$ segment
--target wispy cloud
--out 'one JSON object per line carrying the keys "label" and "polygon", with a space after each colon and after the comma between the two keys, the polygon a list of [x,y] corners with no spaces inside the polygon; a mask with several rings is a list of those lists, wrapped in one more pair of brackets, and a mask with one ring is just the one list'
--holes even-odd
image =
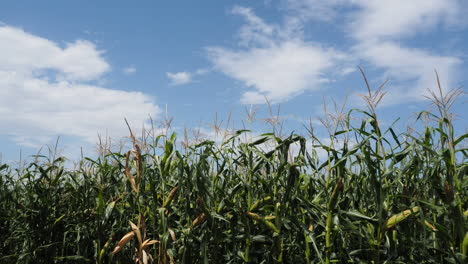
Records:
{"label": "wispy cloud", "polygon": [[122,70],[124,74],[128,75],[132,75],[136,73],[137,71],[137,69],[135,67],[131,66],[127,67],[122,69]]}
{"label": "wispy cloud", "polygon": [[103,52],[97,49],[91,42],[79,40],[62,47],[52,41],[26,32],[18,28],[7,26],[0,26],[0,121],[2,125],[0,129],[0,134],[6,135],[21,144],[35,146],[46,143],[52,138],[59,135],[76,137],[87,142],[95,143],[97,133],[106,134],[117,138],[129,134],[122,118],[126,117],[135,124],[143,124],[148,115],[155,117],[159,115],[160,109],[154,102],[153,98],[140,92],[129,92],[110,89],[94,85],[87,81],[97,81],[106,72],[110,70],[110,66],[102,56]]}
{"label": "wispy cloud", "polygon": [[306,21],[312,19],[326,22],[335,19],[338,15],[341,8],[346,6],[354,1],[351,0],[329,0],[325,1],[321,0],[285,0],[286,6],[290,11],[293,11],[293,17],[297,17],[302,20]]}
{"label": "wispy cloud", "polygon": [[287,23],[283,25],[270,25],[254,14],[250,8],[242,7],[234,7],[233,13],[245,17],[246,23],[240,30],[238,35],[239,43],[239,48],[233,49],[222,47],[207,47],[209,57],[216,69],[230,77],[240,81],[250,89],[242,95],[241,102],[247,104],[265,103],[265,96],[273,103],[286,101],[308,90],[318,90],[343,67],[349,64],[349,57],[342,52],[330,47],[325,47],[317,43],[305,41],[300,33],[292,34],[296,28]]}

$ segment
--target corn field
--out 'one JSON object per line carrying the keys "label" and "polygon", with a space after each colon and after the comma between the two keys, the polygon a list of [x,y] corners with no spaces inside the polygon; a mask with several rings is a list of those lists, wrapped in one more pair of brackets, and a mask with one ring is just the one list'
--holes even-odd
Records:
{"label": "corn field", "polygon": [[468,245],[468,161],[467,134],[456,133],[450,108],[461,90],[431,94],[435,110],[418,113],[414,130],[397,132],[393,125],[384,127],[378,119],[376,107],[384,95],[380,88],[372,93],[363,96],[369,107],[365,110],[352,109],[339,118],[331,119],[328,140],[320,139],[311,128],[308,136],[291,135],[285,136],[268,133],[249,141],[241,140],[246,131],[240,129],[222,142],[207,140],[181,148],[176,134],[158,136],[144,141],[130,132],[133,148],[127,152],[111,152],[93,159],[85,157],[75,169],[66,168],[63,156],[53,159],[41,156],[22,169],[0,164],[0,263],[306,263],[467,263]]}

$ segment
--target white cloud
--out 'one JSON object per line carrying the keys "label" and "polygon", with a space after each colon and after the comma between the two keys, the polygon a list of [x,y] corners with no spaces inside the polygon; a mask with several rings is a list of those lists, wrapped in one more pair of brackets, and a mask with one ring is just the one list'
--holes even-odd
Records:
{"label": "white cloud", "polygon": [[361,0],[356,2],[360,7],[359,11],[352,14],[352,21],[349,25],[350,33],[357,42],[353,49],[356,55],[369,62],[374,66],[383,70],[386,77],[390,79],[387,96],[383,101],[383,105],[391,105],[423,100],[429,88],[435,88],[436,84],[434,70],[437,69],[439,75],[444,82],[443,89],[451,88],[457,75],[457,70],[463,61],[453,56],[442,56],[421,48],[417,48],[406,46],[401,41],[402,37],[412,37],[421,32],[428,32],[435,29],[437,25],[444,23],[450,25],[459,23],[459,12],[462,8],[462,2],[455,0],[424,0],[404,1],[400,0],[390,1],[379,1]]}
{"label": "white cloud", "polygon": [[256,16],[251,9],[243,7],[235,7],[233,13],[243,15],[247,22],[241,29],[239,35],[241,49],[230,49],[222,47],[207,47],[209,57],[216,69],[230,77],[240,81],[251,90],[243,94],[241,102],[247,104],[265,103],[265,96],[272,102],[283,102],[308,90],[316,90],[322,87],[325,74],[333,73],[335,69],[346,65],[349,58],[343,53],[331,48],[326,48],[318,44],[305,41],[297,35],[291,34],[290,24],[286,24],[282,27],[265,23],[262,19]]}
{"label": "white cloud", "polygon": [[354,2],[361,8],[352,15],[352,22],[350,25],[353,36],[361,40],[389,37],[391,38],[403,36],[411,36],[422,31],[426,31],[443,22],[447,24],[451,24],[458,23],[460,7],[463,1],[455,0],[414,0],[410,1],[400,0],[385,1],[363,0],[359,0]]}
{"label": "white cloud", "polygon": [[286,0],[287,7],[294,12],[294,16],[298,16],[302,19],[306,20],[311,19],[322,21],[330,21],[335,18],[338,14],[338,7],[348,5],[353,0],[325,0],[327,1],[319,0]]}
{"label": "white cloud", "polygon": [[359,28],[361,37],[391,36],[408,34],[412,35],[415,30],[424,30],[433,26],[438,23],[442,22],[448,25],[465,24],[468,22],[464,19],[464,14],[467,10],[468,6],[465,0],[414,0],[410,1],[398,0],[385,0],[381,1],[369,0],[284,0],[288,10],[292,12],[291,16],[299,17],[305,20],[312,19],[324,21],[331,21],[339,17],[343,17],[347,18],[353,28]]}
{"label": "white cloud", "polygon": [[166,74],[167,76],[170,80],[172,85],[174,86],[187,84],[192,82],[192,74],[188,72],[178,72],[174,73],[168,72]]}
{"label": "white cloud", "polygon": [[348,68],[343,68],[340,73],[340,74],[344,76],[345,75],[347,75],[356,71],[357,69],[357,67],[346,67]]}
{"label": "white cloud", "polygon": [[257,44],[270,45],[274,45],[273,35],[278,29],[273,26],[266,23],[260,18],[254,14],[254,12],[249,8],[239,6],[235,6],[232,10],[233,15],[234,14],[243,16],[247,23],[240,29],[239,33],[240,43],[245,46],[253,45]]}
{"label": "white cloud", "polygon": [[84,141],[94,143],[99,132],[116,138],[129,134],[123,119],[125,117],[134,124],[140,125],[147,119],[148,115],[157,116],[161,111],[153,102],[153,98],[140,92],[129,92],[109,89],[89,84],[83,81],[96,80],[111,68],[102,57],[102,52],[98,51],[92,43],[81,40],[62,48],[52,41],[27,33],[20,29],[7,26],[0,26],[0,121],[2,125],[0,129],[0,134],[6,135],[21,144],[29,146],[36,146],[46,143],[57,135],[77,137]]}
{"label": "white cloud", "polygon": [[97,50],[93,43],[83,40],[78,40],[73,43],[67,44],[65,48],[61,48],[55,43],[49,40],[27,33],[20,29],[7,26],[0,26],[0,70],[11,70],[29,72],[34,72],[46,70],[52,70],[56,71],[65,78],[72,80],[91,80],[96,78],[111,69],[109,65],[101,56],[103,51]]}
{"label": "white cloud", "polygon": [[176,86],[191,83],[194,81],[194,77],[197,76],[204,75],[210,72],[210,69],[205,68],[202,68],[198,69],[193,72],[187,72],[187,71],[171,73],[172,72],[167,72],[166,75],[170,80],[170,85]]}
{"label": "white cloud", "polygon": [[[444,29],[455,26],[464,25],[468,23],[464,17],[468,7],[468,2],[461,0],[417,0],[409,1],[399,0],[385,1],[363,0],[334,0],[330,1],[308,0],[286,0],[289,8],[293,12],[292,16],[298,15],[303,19],[303,23],[311,19],[315,19],[331,21],[336,18],[343,18],[345,25],[342,25],[348,37],[355,41],[355,45],[350,49],[350,53],[357,58],[368,62],[371,66],[383,71],[383,76],[391,81],[387,86],[388,94],[382,103],[389,105],[423,100],[428,88],[432,88],[436,85],[434,69],[438,70],[441,80],[445,81],[444,88],[451,88],[457,77],[457,71],[462,62],[459,58],[452,56],[441,56],[423,48],[417,48],[406,45],[402,40],[417,36],[422,33],[433,33],[445,25]],[[347,69],[342,73],[349,73]]]}
{"label": "white cloud", "polygon": [[127,67],[122,70],[124,73],[124,74],[128,75],[132,75],[136,73],[137,69],[135,67],[131,66],[129,67]]}
{"label": "white cloud", "polygon": [[335,66],[341,60],[345,59],[344,55],[332,49],[324,49],[322,47],[300,41],[287,41],[276,46],[261,48],[254,48],[244,51],[234,51],[222,48],[209,48],[208,51],[211,59],[218,69],[227,75],[241,81],[248,87],[254,89],[244,93],[240,102],[247,104],[252,104],[265,103],[265,96],[273,102],[283,102],[307,90],[315,90],[320,89],[323,77],[326,71]]}
{"label": "white cloud", "polygon": [[210,72],[210,69],[204,68],[199,68],[201,69],[197,69],[194,74],[195,75],[202,75],[206,74]]}
{"label": "white cloud", "polygon": [[443,89],[453,88],[454,82],[456,78],[458,69],[462,62],[461,60],[455,57],[434,55],[427,51],[421,49],[402,47],[397,42],[387,41],[378,41],[376,42],[365,42],[360,44],[355,47],[356,53],[362,58],[370,62],[376,67],[384,69],[384,74],[390,81],[388,89],[388,94],[383,101],[383,105],[388,105],[404,103],[414,101],[424,100],[424,95],[428,95],[427,89],[435,89],[437,84],[434,70],[436,69],[443,83]]}

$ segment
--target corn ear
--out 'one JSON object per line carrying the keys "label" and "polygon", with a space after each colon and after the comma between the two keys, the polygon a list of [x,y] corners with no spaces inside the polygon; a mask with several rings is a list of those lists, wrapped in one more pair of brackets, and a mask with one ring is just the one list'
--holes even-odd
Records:
{"label": "corn ear", "polygon": [[147,264],[148,262],[148,256],[145,250],[142,251],[143,258],[142,256],[143,264]]}
{"label": "corn ear", "polygon": [[173,188],[166,199],[163,204],[163,208],[165,208],[170,205],[171,202],[175,197],[180,187],[178,186],[177,186]]}
{"label": "corn ear", "polygon": [[251,212],[247,212],[247,215],[252,218],[252,219],[256,221],[261,222],[267,226],[270,229],[274,232],[278,233],[280,232],[279,228],[276,227],[275,224],[274,224],[266,219],[266,218],[261,216],[258,214]]}
{"label": "corn ear", "polygon": [[465,258],[468,258],[468,232],[466,232],[466,233],[463,240],[461,249],[462,253],[463,255],[464,253]]}
{"label": "corn ear", "polygon": [[416,206],[411,209],[406,210],[399,213],[390,217],[387,221],[386,224],[386,229],[390,229],[397,225],[397,224],[401,222],[411,215],[412,213],[416,213],[419,211],[419,207]]}
{"label": "corn ear", "polygon": [[273,223],[267,220],[264,220],[263,223],[274,232],[278,233],[278,234],[280,233],[280,229],[276,227]]}
{"label": "corn ear", "polygon": [[124,173],[127,177],[129,180],[131,184],[133,190],[137,193],[139,192],[139,189],[137,185],[134,177],[132,173],[131,172],[129,165],[129,160],[131,152],[129,151],[128,151],[126,156],[126,160],[125,173]]}
{"label": "corn ear", "polygon": [[272,199],[271,196],[267,196],[267,197],[261,199],[254,203],[249,209],[249,211],[253,211],[255,210],[265,203],[271,200]]}
{"label": "corn ear", "polygon": [[263,217],[262,217],[256,213],[251,212],[247,212],[247,215],[251,217],[254,220],[259,221],[263,221]]}
{"label": "corn ear", "polygon": [[203,223],[204,221],[205,223],[206,217],[205,213],[201,213],[197,218],[193,220],[192,225],[192,227],[195,227]]}
{"label": "corn ear", "polygon": [[168,232],[169,232],[172,239],[174,241],[177,239],[174,231],[170,228],[169,227]]}
{"label": "corn ear", "polygon": [[133,231],[137,236],[139,243],[142,244],[143,240],[142,242],[142,238],[140,230],[133,222],[129,221],[129,222],[131,226]]}
{"label": "corn ear", "polygon": [[118,244],[114,249],[112,253],[113,254],[115,254],[122,250],[122,248],[134,237],[135,233],[132,231],[123,236],[121,240],[120,240]]}
{"label": "corn ear", "polygon": [[158,243],[160,242],[158,240],[154,240],[148,239],[144,241],[142,245],[142,249],[144,249],[151,245]]}
{"label": "corn ear", "polygon": [[265,216],[264,219],[267,220],[272,220],[276,219],[276,216],[274,215],[268,215],[270,216]]}
{"label": "corn ear", "polygon": [[438,231],[438,230],[433,224],[426,220],[424,222],[425,225],[434,231]]}
{"label": "corn ear", "polygon": [[339,178],[337,184],[336,184],[331,197],[328,205],[329,209],[329,210],[333,210],[335,207],[338,200],[338,198],[339,194],[343,191],[344,187],[343,180],[342,178]]}
{"label": "corn ear", "polygon": [[112,241],[112,237],[110,237],[106,243],[104,245],[99,254],[98,258],[98,262],[101,263],[102,260],[105,254],[105,253],[109,247]]}

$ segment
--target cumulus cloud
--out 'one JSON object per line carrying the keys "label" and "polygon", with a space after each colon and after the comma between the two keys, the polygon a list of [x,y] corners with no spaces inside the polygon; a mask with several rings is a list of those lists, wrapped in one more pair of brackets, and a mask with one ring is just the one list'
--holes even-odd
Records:
{"label": "cumulus cloud", "polygon": [[129,92],[110,89],[93,85],[87,82],[96,80],[111,68],[102,56],[103,52],[98,50],[90,41],[78,40],[61,48],[57,43],[26,32],[18,28],[7,26],[0,26],[0,121],[2,125],[0,129],[0,134],[6,135],[21,144],[29,146],[38,146],[48,142],[52,138],[59,135],[76,137],[87,142],[95,143],[97,133],[106,134],[116,138],[129,134],[123,119],[125,117],[135,124],[143,124],[149,115],[156,116],[160,113],[159,107],[153,103],[154,99],[147,95],[140,92]]}
{"label": "cumulus cloud", "polygon": [[445,82],[443,88],[451,88],[457,75],[458,68],[462,62],[459,58],[452,56],[443,56],[428,51],[423,48],[416,48],[405,45],[402,39],[412,37],[421,32],[427,32],[434,29],[441,24],[451,25],[458,24],[459,12],[462,8],[462,2],[455,0],[425,0],[405,1],[401,0],[378,2],[367,0],[355,1],[360,9],[351,15],[352,21],[349,25],[350,35],[358,41],[354,48],[354,54],[369,62],[374,66],[383,70],[385,76],[391,80],[388,88],[389,94],[383,101],[384,105],[397,104],[423,100],[428,88],[435,88],[435,77],[434,68],[438,71],[440,77]]}
{"label": "cumulus cloud", "polygon": [[442,81],[443,89],[453,88],[459,67],[462,63],[461,59],[449,56],[442,56],[431,53],[423,49],[403,47],[397,43],[392,41],[378,41],[376,42],[362,42],[355,47],[356,53],[362,58],[366,60],[376,67],[380,68],[384,70],[384,77],[390,80],[388,90],[388,94],[383,101],[383,105],[391,105],[423,100],[428,95],[428,89],[432,89],[436,88],[436,79],[434,70],[436,69]]}
{"label": "cumulus cloud", "polygon": [[222,47],[207,47],[207,53],[215,68],[230,77],[241,82],[250,89],[242,94],[241,102],[247,104],[265,103],[265,96],[273,103],[285,101],[308,90],[316,90],[321,88],[323,83],[328,81],[327,74],[336,74],[339,68],[344,67],[349,63],[349,57],[342,52],[302,39],[299,34],[291,34],[290,24],[281,25],[270,25],[254,14],[250,8],[242,7],[234,7],[233,13],[243,16],[247,23],[241,28],[238,35],[239,41],[239,48],[233,49]]}
{"label": "cumulus cloud", "polygon": [[49,40],[28,33],[20,29],[7,26],[0,26],[0,69],[5,70],[9,70],[22,71],[26,73],[36,73],[42,70],[54,70],[63,77],[70,80],[79,80],[79,81],[95,79],[110,70],[110,66],[101,56],[103,52],[96,49],[93,43],[83,40],[78,40],[72,43],[68,43],[64,48],[59,47],[57,44]]}
{"label": "cumulus cloud", "polygon": [[432,29],[437,25],[442,23],[449,24],[457,24],[460,17],[460,13],[462,2],[458,0],[419,0],[407,1],[401,0],[383,1],[359,0],[354,2],[359,8],[356,12],[352,14],[352,21],[350,24],[353,36],[361,40],[380,38],[392,38],[404,36],[413,36],[422,31],[426,31]]}
{"label": "cumulus cloud", "polygon": [[335,0],[329,1],[307,0],[286,0],[288,7],[301,17],[303,22],[314,19],[331,21],[340,15],[345,23],[342,27],[349,38],[356,42],[349,52],[357,58],[367,62],[375,68],[382,70],[384,77],[391,80],[387,88],[388,94],[382,103],[389,105],[423,100],[428,88],[433,88],[435,83],[434,68],[438,71],[441,79],[445,81],[444,88],[451,88],[457,77],[458,68],[463,62],[455,56],[440,55],[420,47],[416,48],[405,44],[405,40],[423,33],[429,33],[442,27],[446,28],[467,24],[464,14],[468,7],[468,2],[461,0],[422,0],[406,1],[402,0],[386,1],[360,0]]}
{"label": "cumulus cloud", "polygon": [[188,72],[176,72],[174,73],[168,72],[166,73],[167,77],[171,80],[170,84],[174,86],[182,85],[187,84],[192,82],[192,74]]}
{"label": "cumulus cloud", "polygon": [[197,76],[204,75],[210,72],[210,70],[205,68],[201,68],[199,69],[198,69],[193,72],[184,71],[182,72],[174,72],[176,73],[167,72],[166,75],[170,80],[170,85],[174,86],[183,85],[194,82],[194,77]]}
{"label": "cumulus cloud", "polygon": [[252,90],[245,92],[242,97],[241,102],[247,104],[252,104],[265,103],[265,97],[274,102],[283,102],[307,90],[315,90],[320,89],[322,83],[326,81],[324,73],[346,57],[339,52],[332,49],[326,49],[316,45],[306,43],[302,41],[287,41],[274,46],[261,48],[254,48],[246,50],[234,51],[222,48],[216,47],[208,49],[210,57],[218,69],[227,75],[241,81],[248,87],[252,88]]}

